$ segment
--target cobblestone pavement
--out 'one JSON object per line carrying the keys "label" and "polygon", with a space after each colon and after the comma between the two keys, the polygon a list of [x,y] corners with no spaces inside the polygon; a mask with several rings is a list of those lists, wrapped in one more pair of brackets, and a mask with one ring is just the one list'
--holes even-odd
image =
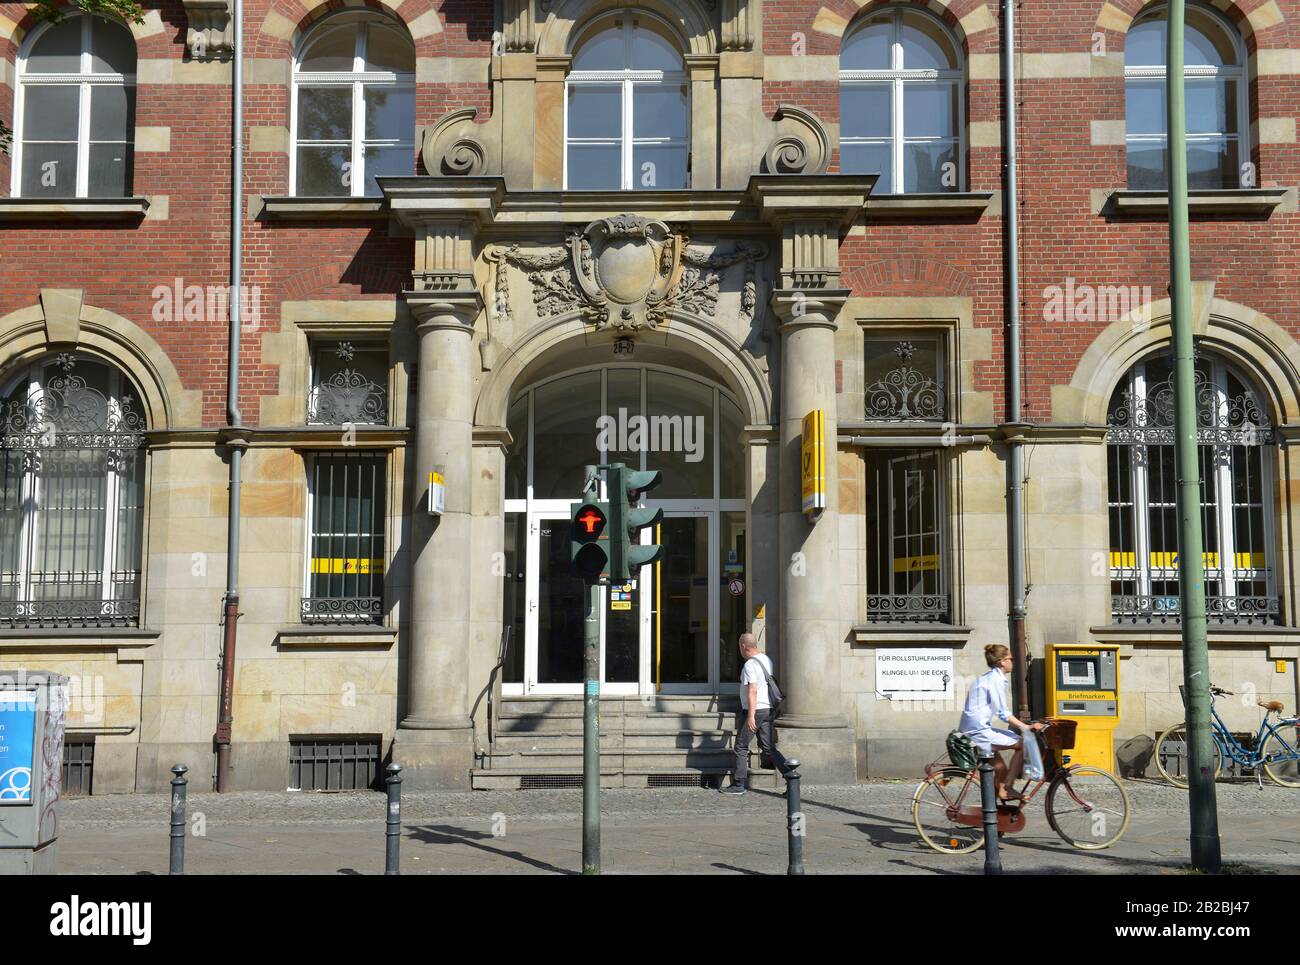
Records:
{"label": "cobblestone pavement", "polygon": [[[383,871],[385,796],[377,793],[246,792],[226,795],[191,793],[188,810],[192,833],[187,840],[187,874],[376,874]],[[787,860],[784,798],[767,790],[733,798],[700,788],[602,791],[602,856],[604,873],[784,873]],[[402,873],[575,873],[581,866],[580,790],[429,792],[403,795]],[[921,846],[909,815],[914,782],[872,782],[860,786],[804,787],[805,857],[808,873],[979,874],[983,855],[943,856]],[[1188,818],[1186,793],[1152,782],[1128,782],[1133,814],[1125,838],[1106,852],[1082,852],[1068,847],[1048,828],[1040,802],[1030,805],[1026,831],[1007,838],[1002,860],[1008,873],[1144,874],[1177,872],[1187,861]],[[60,872],[84,874],[166,873],[169,797],[152,793],[65,800],[58,857]],[[1300,873],[1300,792],[1250,782],[1217,786],[1224,859],[1263,872]]]}

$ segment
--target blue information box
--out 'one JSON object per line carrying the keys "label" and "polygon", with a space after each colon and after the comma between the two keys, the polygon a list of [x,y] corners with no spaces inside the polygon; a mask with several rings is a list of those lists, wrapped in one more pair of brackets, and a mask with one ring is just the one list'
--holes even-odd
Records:
{"label": "blue information box", "polygon": [[27,691],[0,692],[0,806],[13,805],[30,805],[32,801],[32,790],[37,701],[35,692]]}

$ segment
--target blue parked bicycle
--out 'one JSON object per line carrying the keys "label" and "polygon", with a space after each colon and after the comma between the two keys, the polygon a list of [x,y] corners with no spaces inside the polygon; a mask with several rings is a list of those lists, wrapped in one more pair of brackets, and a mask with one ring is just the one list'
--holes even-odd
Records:
{"label": "blue parked bicycle", "polygon": [[[1262,769],[1274,783],[1284,787],[1300,788],[1300,716],[1282,717],[1282,701],[1256,701],[1265,711],[1252,748],[1247,748],[1233,736],[1224,723],[1213,703],[1218,696],[1233,696],[1233,692],[1211,685],[1213,734],[1217,750],[1214,777],[1218,779],[1222,770],[1225,755],[1242,768]],[[1155,759],[1159,772],[1170,784],[1184,789],[1188,787],[1188,779],[1185,769],[1187,758],[1187,726],[1184,722],[1168,729],[1156,739]]]}

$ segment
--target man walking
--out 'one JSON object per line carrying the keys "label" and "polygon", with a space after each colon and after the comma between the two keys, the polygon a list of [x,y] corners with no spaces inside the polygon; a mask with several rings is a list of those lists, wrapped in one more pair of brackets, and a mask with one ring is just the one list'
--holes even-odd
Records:
{"label": "man walking", "polygon": [[770,658],[759,652],[753,633],[743,633],[739,639],[739,649],[743,663],[739,688],[741,706],[735,737],[735,759],[731,785],[719,789],[722,793],[743,795],[747,789],[749,745],[756,732],[760,749],[769,756],[778,770],[783,774],[797,767],[799,761],[785,758],[775,747],[768,675],[773,672]]}

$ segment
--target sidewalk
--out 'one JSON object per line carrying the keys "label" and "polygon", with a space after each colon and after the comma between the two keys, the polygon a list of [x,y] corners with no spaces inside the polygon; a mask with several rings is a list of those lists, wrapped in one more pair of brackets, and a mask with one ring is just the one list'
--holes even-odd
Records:
{"label": "sidewalk", "polygon": [[[381,874],[384,862],[384,795],[364,792],[329,794],[281,792],[228,794],[191,793],[187,807],[191,829],[204,832],[187,838],[187,874]],[[773,792],[753,791],[738,800],[696,787],[647,790],[607,790],[602,793],[602,870],[606,873],[709,873],[784,874],[787,860],[784,798]],[[580,790],[410,793],[403,796],[402,874],[577,873],[581,864],[581,794]],[[920,844],[909,815],[914,783],[879,782],[849,787],[804,787],[805,861],[807,873],[981,874],[982,851],[963,856],[938,855]],[[1040,802],[1030,806],[1026,831],[1006,839],[1002,860],[1007,873],[1128,874],[1175,873],[1188,859],[1187,795],[1159,783],[1129,782],[1133,814],[1125,838],[1106,852],[1082,852],[1067,847],[1048,827]],[[59,849],[59,872],[77,874],[167,873],[169,798],[165,795],[125,795],[65,800]],[[1217,786],[1224,860],[1269,872],[1300,874],[1300,792],[1250,783]]]}

